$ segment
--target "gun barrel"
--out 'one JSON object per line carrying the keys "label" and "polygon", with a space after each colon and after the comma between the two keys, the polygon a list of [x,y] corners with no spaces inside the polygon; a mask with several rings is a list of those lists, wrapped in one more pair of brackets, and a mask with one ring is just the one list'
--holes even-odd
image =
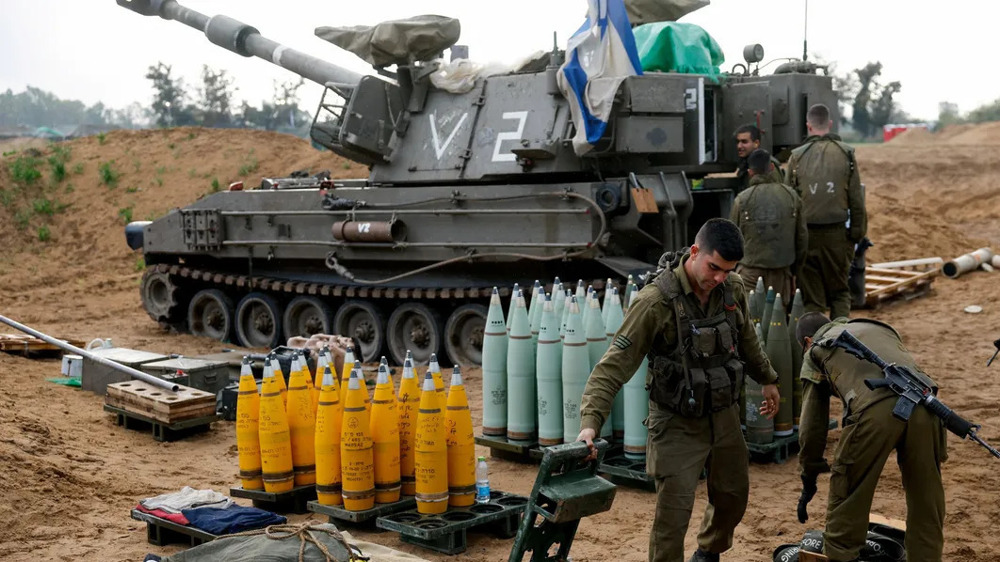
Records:
{"label": "gun barrel", "polygon": [[255,56],[286,69],[321,85],[329,83],[355,85],[361,80],[361,75],[313,56],[284,46],[277,42],[262,36],[256,28],[225,15],[209,16],[181,5],[175,0],[117,0],[118,5],[146,16],[158,16],[164,19],[177,21],[202,32],[212,43],[245,57]]}
{"label": "gun barrel", "polygon": [[991,454],[997,458],[1000,458],[1000,451],[999,451],[990,445],[984,440],[978,436],[975,432],[970,432],[968,437],[988,450]]}

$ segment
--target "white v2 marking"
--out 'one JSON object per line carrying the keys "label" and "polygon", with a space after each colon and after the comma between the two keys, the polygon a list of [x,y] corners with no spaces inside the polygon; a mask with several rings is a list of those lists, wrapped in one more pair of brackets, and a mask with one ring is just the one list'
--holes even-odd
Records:
{"label": "white v2 marking", "polygon": [[513,132],[509,132],[497,133],[496,142],[492,159],[493,162],[512,162],[516,161],[516,155],[512,153],[501,154],[500,151],[502,141],[515,140],[521,140],[528,113],[527,111],[516,111],[514,112],[504,112],[501,117],[506,120],[510,120],[515,119],[519,120],[517,130]]}
{"label": "white v2 marking", "polygon": [[430,113],[429,116],[432,138],[437,159],[440,160],[442,156],[452,140],[453,140],[457,132],[462,126],[467,117],[468,113],[463,113],[457,124],[445,140],[443,145],[440,144],[439,137],[436,125],[436,113]]}

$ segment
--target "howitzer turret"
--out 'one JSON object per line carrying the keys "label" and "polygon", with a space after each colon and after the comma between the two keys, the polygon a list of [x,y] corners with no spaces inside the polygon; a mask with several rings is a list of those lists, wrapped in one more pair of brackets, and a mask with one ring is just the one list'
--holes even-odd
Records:
{"label": "howitzer turret", "polygon": [[744,74],[708,75],[656,72],[626,78],[616,93],[608,127],[590,152],[577,156],[571,142],[575,132],[569,104],[555,80],[566,54],[558,47],[509,72],[480,77],[463,88],[441,83],[436,73],[445,64],[436,56],[458,40],[458,21],[433,15],[390,23],[393,45],[374,47],[354,29],[318,28],[316,34],[363,57],[376,67],[377,75],[360,75],[265,39],[256,29],[226,16],[207,17],[169,0],[118,0],[119,4],[140,13],[178,20],[205,33],[211,42],[244,56],[258,56],[323,85],[325,91],[310,135],[339,155],[370,166],[365,180],[265,181],[261,188],[215,193],[148,224],[130,226],[130,245],[143,250],[148,268],[141,288],[144,307],[156,321],[253,347],[273,346],[283,337],[322,331],[355,337],[362,360],[371,361],[386,347],[398,365],[410,348],[416,363],[425,363],[432,353],[447,351],[453,362],[479,364],[487,302],[493,287],[530,286],[534,279],[587,279],[600,293],[607,277],[623,278],[652,270],[661,253],[688,245],[698,227],[710,217],[728,216],[738,183],[735,177],[712,177],[736,169],[734,129],[753,122],[765,133],[761,145],[777,154],[806,137],[805,114],[810,104],[820,102],[836,109],[831,77],[793,71],[767,76]]}

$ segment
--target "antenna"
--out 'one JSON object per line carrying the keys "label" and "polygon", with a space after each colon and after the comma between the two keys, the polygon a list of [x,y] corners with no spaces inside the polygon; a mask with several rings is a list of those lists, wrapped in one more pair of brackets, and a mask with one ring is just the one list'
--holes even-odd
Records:
{"label": "antenna", "polygon": [[807,41],[808,19],[808,0],[804,0],[805,9],[804,12],[804,26],[803,49],[803,55],[802,60],[805,61],[807,60]]}

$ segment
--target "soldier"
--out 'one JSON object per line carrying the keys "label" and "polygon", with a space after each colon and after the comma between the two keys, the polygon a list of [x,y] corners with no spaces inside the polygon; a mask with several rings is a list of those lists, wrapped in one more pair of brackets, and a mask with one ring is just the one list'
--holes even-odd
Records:
{"label": "soldier", "polygon": [[804,260],[807,246],[807,234],[800,197],[789,187],[773,181],[773,176],[769,174],[773,166],[768,151],[757,148],[748,157],[749,187],[737,196],[731,214],[731,220],[738,225],[745,239],[745,253],[736,271],[742,278],[748,290],[755,287],[758,277],[762,277],[766,286],[773,287],[782,294],[783,303],[787,309],[794,293],[793,278]]}
{"label": "soldier", "polygon": [[788,164],[788,183],[801,197],[809,235],[807,255],[797,279],[802,290],[806,312],[822,312],[829,309],[831,318],[848,317],[852,298],[848,283],[850,265],[854,255],[854,246],[864,238],[868,227],[863,194],[853,148],[841,142],[839,136],[829,133],[832,125],[829,109],[824,104],[816,104],[809,108],[807,115],[807,128],[810,135],[804,144],[792,151]]}
{"label": "soldier", "polygon": [[[856,561],[866,540],[869,515],[876,486],[886,460],[895,448],[905,490],[907,507],[905,548],[907,560],[930,562],[942,560],[945,501],[939,465],[947,458],[945,429],[940,419],[924,407],[916,406],[907,422],[894,418],[893,411],[898,395],[888,388],[868,389],[864,380],[883,378],[881,370],[874,363],[860,360],[843,349],[829,345],[842,332],[847,330],[886,362],[913,368],[927,385],[937,388],[932,380],[917,369],[914,359],[903,346],[900,336],[891,326],[874,320],[864,319],[830,321],[820,313],[812,312],[801,316],[795,334],[806,350],[802,366],[803,400],[800,434],[800,466],[803,490],[798,509],[799,520],[804,523],[808,518],[806,506],[816,492],[817,474],[832,470],[823,549],[831,562]],[[843,428],[831,468],[824,459],[830,399],[834,395],[844,402]]]}
{"label": "soldier", "polygon": [[[760,148],[761,133],[758,127],[751,124],[740,126],[735,132],[734,136],[736,143],[738,161],[737,168],[737,176],[740,180],[739,191],[746,189],[749,185],[748,164],[747,159],[752,152]],[[774,183],[784,183],[784,175],[782,171],[780,162],[771,156],[771,161],[774,167],[770,173],[774,175],[773,179]]]}
{"label": "soldier", "polygon": [[630,306],[612,344],[593,371],[585,387],[581,407],[581,430],[577,440],[585,441],[596,456],[592,442],[607,419],[616,394],[648,354],[650,393],[647,448],[647,470],[655,479],[657,502],[650,538],[648,557],[651,562],[683,562],[685,535],[690,519],[699,477],[706,467],[709,502],[698,538],[698,548],[690,561],[719,561],[719,554],[732,546],[733,532],[745,512],[749,491],[748,450],[740,429],[738,399],[745,369],[752,378],[765,386],[761,412],[770,418],[777,412],[779,398],[775,373],[759,344],[750,322],[746,293],[740,277],[732,273],[743,255],[743,237],[734,223],[717,217],[705,223],[688,252],[681,254],[666,253],[660,260],[660,270],[639,293],[636,302]]}

